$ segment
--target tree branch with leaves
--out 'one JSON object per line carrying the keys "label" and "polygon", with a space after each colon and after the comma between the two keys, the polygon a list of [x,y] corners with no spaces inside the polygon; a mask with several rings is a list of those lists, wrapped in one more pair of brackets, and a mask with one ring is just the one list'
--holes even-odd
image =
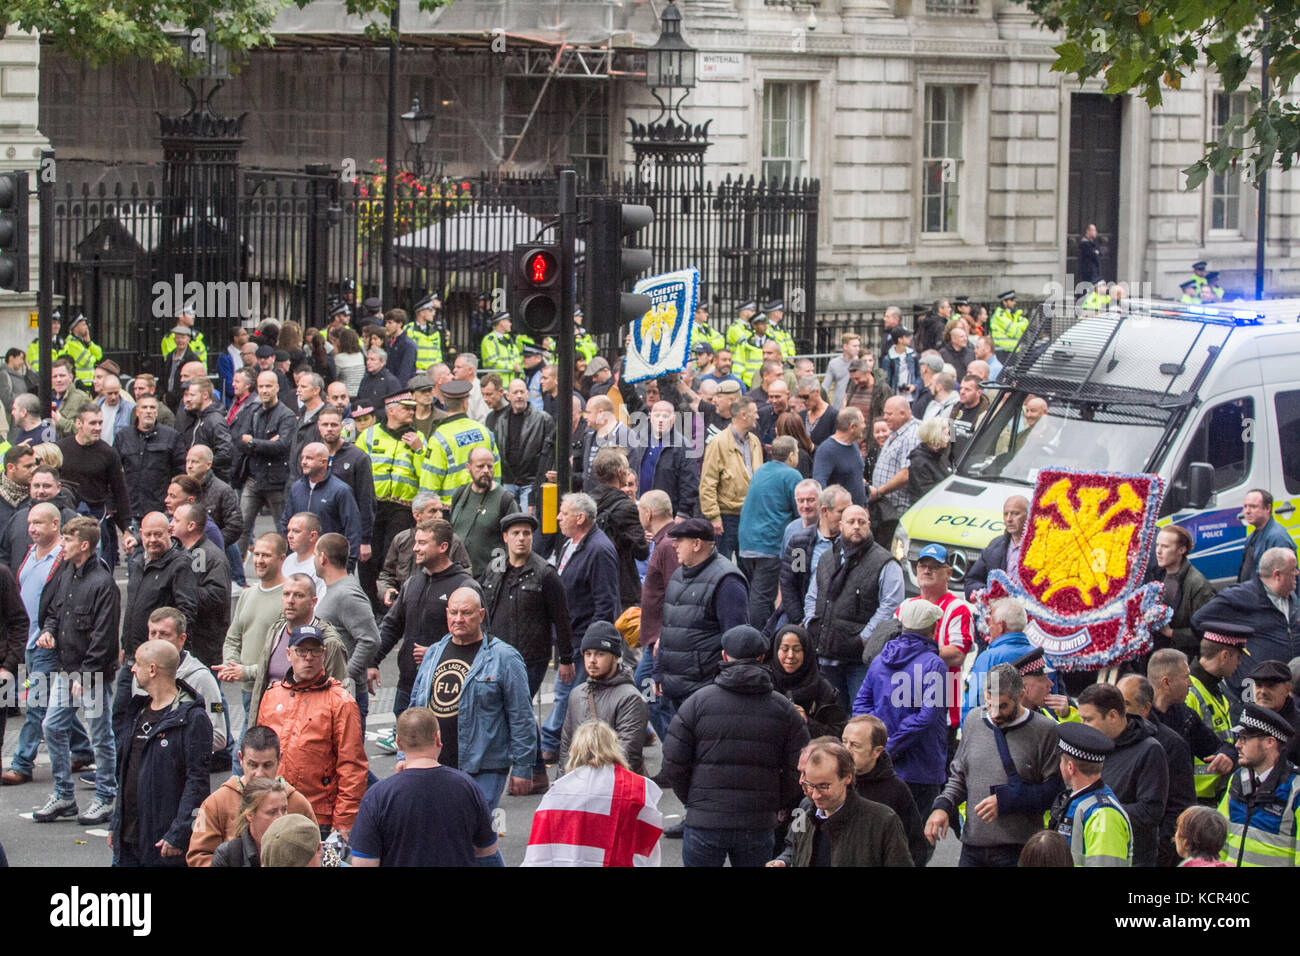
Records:
{"label": "tree branch with leaves", "polygon": [[1198,187],[1211,172],[1222,174],[1243,155],[1248,170],[1290,169],[1300,154],[1300,110],[1287,96],[1300,68],[1300,3],[1295,0],[1141,0],[1023,0],[1042,26],[1063,36],[1053,69],[1083,81],[1102,76],[1105,94],[1137,93],[1153,108],[1162,104],[1166,90],[1180,90],[1185,78],[1201,70],[1215,76],[1224,92],[1231,93],[1243,87],[1252,67],[1261,63],[1263,47],[1268,46],[1271,97],[1264,103],[1259,86],[1248,88],[1246,113],[1229,116],[1218,140],[1207,143],[1204,156],[1184,171],[1188,190]]}

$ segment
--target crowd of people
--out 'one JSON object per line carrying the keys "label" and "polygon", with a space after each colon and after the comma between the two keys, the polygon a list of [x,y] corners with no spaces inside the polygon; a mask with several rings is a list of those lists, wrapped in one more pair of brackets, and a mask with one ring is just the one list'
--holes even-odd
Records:
{"label": "crowd of people", "polygon": [[[980,621],[969,598],[993,569],[1014,570],[1030,505],[1018,495],[1005,502],[1004,528],[954,592],[947,550],[931,544],[914,560],[915,597],[891,547],[900,516],[943,477],[990,407],[986,391],[1028,325],[1009,290],[992,316],[963,300],[939,302],[912,330],[891,307],[878,354],[849,332],[824,372],[795,354],[780,301],[746,303],[724,331],[699,310],[691,361],[681,372],[630,384],[577,323],[573,395],[560,395],[554,343],[513,335],[508,314],[480,315],[480,352],[451,353],[435,296],[405,311],[340,300],[319,330],[285,322],[238,330],[214,357],[187,308],[164,340],[160,374],[128,374],[93,344],[83,315],[56,341],[50,409],[39,406],[31,349],[6,355],[9,418],[0,483],[0,681],[27,672],[22,726],[2,783],[33,785],[41,741],[49,753],[54,789],[32,819],[107,827],[116,865],[502,865],[494,818],[504,798],[541,794],[524,865],[657,865],[663,839],[680,838],[685,866],[925,866],[944,835],[960,834],[962,865],[1173,865],[1179,860],[1291,866],[1296,858],[1296,707],[1290,692],[1300,619],[1294,546],[1262,489],[1247,497],[1251,536],[1239,583],[1217,594],[1190,564],[1188,532],[1168,526],[1158,536],[1150,570],[1175,614],[1150,655],[1113,675],[1059,675],[1030,640],[1024,606],[997,600]],[[397,774],[378,780],[366,752],[365,725],[384,659],[396,654],[395,725],[377,746],[397,755]],[[571,456],[573,487],[560,490],[554,532],[542,504],[562,453]],[[682,823],[666,827],[657,802],[671,788],[686,808]],[[553,706],[540,723],[532,707],[553,667]],[[572,403],[573,434],[556,434],[555,407]],[[1048,406],[1030,398],[1024,418],[1032,426]],[[84,809],[76,799],[78,777],[95,790]],[[646,749],[659,742],[662,761],[653,776]],[[211,792],[212,772],[232,775]]]}

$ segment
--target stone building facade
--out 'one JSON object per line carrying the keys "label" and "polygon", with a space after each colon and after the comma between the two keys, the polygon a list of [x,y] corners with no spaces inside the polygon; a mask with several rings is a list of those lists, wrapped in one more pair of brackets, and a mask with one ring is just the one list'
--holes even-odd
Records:
{"label": "stone building facade", "polygon": [[[685,36],[700,52],[700,80],[682,110],[691,123],[712,119],[705,179],[774,175],[820,179],[818,311],[848,311],[964,294],[987,301],[1007,286],[1038,300],[1076,271],[1076,240],[1087,222],[1097,223],[1107,252],[1103,272],[1140,293],[1170,298],[1196,259],[1207,259],[1230,291],[1254,292],[1256,191],[1240,174],[1213,178],[1195,192],[1184,191],[1182,170],[1196,160],[1227,115],[1244,107],[1244,95],[1226,96],[1204,75],[1193,76],[1153,111],[1135,97],[1108,98],[1052,72],[1052,38],[1034,26],[1024,7],[1006,0],[680,0]],[[442,107],[438,155],[453,176],[488,168],[541,171],[570,160],[591,176],[633,173],[627,118],[649,119],[657,108],[636,72],[635,49],[653,45],[664,0],[461,0],[433,15],[403,10],[402,105],[414,94]],[[248,109],[244,163],[280,167],[382,156],[386,54],[370,47],[336,0],[318,0],[305,9],[285,12],[278,48],[257,55],[214,101],[231,113]],[[156,162],[160,156],[154,111],[179,108],[185,98],[173,79],[134,65],[97,71],[52,55],[42,65],[41,128],[61,154],[99,162]],[[1300,293],[1300,178],[1270,172],[1265,287],[1269,294]],[[586,54],[548,78],[546,65],[565,38]],[[31,100],[34,80],[29,62],[12,95]],[[497,24],[511,56],[493,58]],[[7,66],[2,111],[10,96]]]}

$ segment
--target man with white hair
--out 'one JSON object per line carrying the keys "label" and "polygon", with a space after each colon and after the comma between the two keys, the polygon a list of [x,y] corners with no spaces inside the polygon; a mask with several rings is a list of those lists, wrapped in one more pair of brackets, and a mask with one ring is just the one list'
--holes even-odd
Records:
{"label": "man with white hair", "polygon": [[967,677],[966,696],[962,709],[962,720],[972,710],[983,706],[985,688],[988,672],[1001,663],[1013,663],[1023,655],[1030,653],[1035,647],[1025,632],[1028,625],[1028,616],[1023,603],[1016,598],[1003,598],[989,603],[989,632],[990,642],[987,648],[978,655]]}
{"label": "man with white hair", "polygon": [[467,413],[469,417],[481,423],[485,422],[490,410],[483,398],[480,384],[477,377],[478,359],[472,353],[462,352],[457,355],[452,368],[452,378],[462,381],[469,382],[471,386],[467,404]]}
{"label": "man with white hair", "polygon": [[921,381],[916,390],[911,396],[911,408],[913,416],[918,417],[923,415],[934,397],[930,387],[934,376],[942,372],[944,368],[944,362],[937,351],[929,350],[919,355],[918,364]]}
{"label": "man with white hair", "polygon": [[596,524],[597,504],[590,495],[579,493],[563,496],[557,520],[564,541],[558,553],[557,571],[565,588],[567,605],[572,622],[572,646],[559,648],[559,665],[553,710],[542,728],[543,759],[550,760],[557,758],[569,693],[583,675],[575,676],[574,660],[581,657],[581,643],[589,625],[598,619],[613,624],[622,611],[619,556],[615,545]]}

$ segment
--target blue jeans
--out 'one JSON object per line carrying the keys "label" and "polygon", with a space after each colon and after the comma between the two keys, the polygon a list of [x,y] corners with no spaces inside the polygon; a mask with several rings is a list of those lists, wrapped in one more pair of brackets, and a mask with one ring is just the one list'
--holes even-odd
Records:
{"label": "blue jeans", "polygon": [[489,811],[494,812],[498,807],[501,797],[505,790],[509,775],[509,771],[486,771],[470,775],[479,789],[488,805]]}
{"label": "blue jeans", "polygon": [[773,858],[773,829],[703,829],[688,825],[684,828],[682,853],[684,867],[722,867],[729,856],[732,867],[762,867]]}
{"label": "blue jeans", "polygon": [[[25,664],[30,685],[25,707],[25,717],[10,764],[11,769],[29,776],[33,773],[34,763],[43,734],[42,725],[46,714],[50,691],[50,675],[57,666],[58,653],[56,649],[30,648],[25,651]],[[69,729],[71,759],[93,761],[94,754],[88,735],[79,717],[75,713]]]}
{"label": "blue jeans", "polygon": [[723,529],[722,535],[716,539],[716,550],[724,557],[732,560],[739,547],[739,537],[740,515],[721,514]]}
{"label": "blue jeans", "polygon": [[762,631],[766,626],[774,608],[778,589],[781,566],[781,558],[774,556],[740,558],[741,567],[748,580],[748,616],[750,626]]}
{"label": "blue jeans", "polygon": [[242,747],[243,738],[250,727],[255,725],[256,715],[249,715],[252,696],[251,691],[241,691],[243,712],[244,716],[238,739],[235,743],[232,758],[232,772],[238,776],[242,776],[243,772],[241,763],[239,759],[239,751]]}
{"label": "blue jeans", "polygon": [[240,550],[237,542],[227,546],[226,551],[231,570],[232,582],[242,587],[248,586]]}
{"label": "blue jeans", "polygon": [[116,796],[116,751],[109,705],[107,684],[102,675],[95,675],[96,679],[83,688],[81,699],[74,701],[71,695],[72,674],[59,673],[54,675],[50,703],[42,725],[54,775],[55,793],[60,799],[71,799],[74,795],[74,782],[71,769],[70,730],[78,708],[83,708],[95,757],[95,792],[100,801],[111,802]]}
{"label": "blue jeans", "polygon": [[837,691],[841,703],[845,710],[851,712],[856,697],[866,675],[868,668],[866,664],[835,661],[819,658],[821,673]]}
{"label": "blue jeans", "polygon": [[557,675],[554,687],[553,709],[540,729],[543,749],[558,753],[560,746],[561,732],[567,709],[567,702],[572,689],[586,679],[586,675],[580,655],[574,662],[574,676],[572,682],[565,682]]}
{"label": "blue jeans", "polygon": [[[666,738],[668,728],[675,711],[670,700],[663,696],[654,696],[653,700],[649,701],[649,719],[650,725],[662,743]],[[652,649],[644,649],[634,674],[634,684],[641,690],[644,698],[647,686],[652,686],[653,654]],[[647,685],[647,681],[651,681],[651,685]]]}
{"label": "blue jeans", "polygon": [[525,485],[511,484],[503,484],[503,488],[512,494],[515,498],[519,506],[520,511],[524,512],[528,512],[531,504],[531,496],[533,485],[529,484]]}

